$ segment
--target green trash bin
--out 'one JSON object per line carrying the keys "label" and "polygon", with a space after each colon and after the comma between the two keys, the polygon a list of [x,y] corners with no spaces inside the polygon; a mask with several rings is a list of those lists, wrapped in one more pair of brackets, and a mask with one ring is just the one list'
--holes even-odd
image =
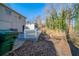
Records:
{"label": "green trash bin", "polygon": [[0,34],[2,35],[3,41],[6,41],[12,39],[16,39],[16,38],[18,34],[18,32],[11,31],[7,30],[0,30]]}
{"label": "green trash bin", "polygon": [[6,41],[2,43],[0,47],[0,55],[2,55],[8,52],[8,50],[9,52],[11,48],[10,47],[11,43],[10,45],[10,41]]}
{"label": "green trash bin", "polygon": [[9,31],[0,31],[0,55],[2,55],[10,51],[11,50],[12,50],[13,45],[17,37],[18,33],[19,32]]}

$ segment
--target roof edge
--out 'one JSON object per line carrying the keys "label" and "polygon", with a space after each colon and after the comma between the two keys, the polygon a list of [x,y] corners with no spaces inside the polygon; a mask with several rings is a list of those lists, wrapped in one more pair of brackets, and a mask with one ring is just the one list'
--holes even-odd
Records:
{"label": "roof edge", "polygon": [[2,3],[0,3],[0,5],[1,5],[11,10],[17,14],[24,17],[25,19],[27,18],[16,11],[6,5]]}

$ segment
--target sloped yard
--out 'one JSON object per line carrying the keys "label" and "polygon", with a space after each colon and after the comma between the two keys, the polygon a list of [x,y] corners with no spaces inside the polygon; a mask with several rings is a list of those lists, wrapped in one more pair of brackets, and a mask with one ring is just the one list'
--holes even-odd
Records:
{"label": "sloped yard", "polygon": [[[26,40],[24,44],[22,44],[24,45],[19,48],[8,54],[8,56],[58,56],[56,55],[65,56],[71,56],[71,55],[75,56],[73,55],[78,56],[79,54],[79,49],[74,46],[72,42],[67,42],[67,40],[65,36],[64,35],[65,34],[60,32],[60,33],[59,37],[54,30],[54,33],[50,32],[51,33],[47,33],[52,35],[48,36],[48,35],[44,33],[40,33],[42,34],[40,35],[38,41],[34,42],[32,41],[28,41]],[[62,33],[63,35],[63,36],[61,35]]]}

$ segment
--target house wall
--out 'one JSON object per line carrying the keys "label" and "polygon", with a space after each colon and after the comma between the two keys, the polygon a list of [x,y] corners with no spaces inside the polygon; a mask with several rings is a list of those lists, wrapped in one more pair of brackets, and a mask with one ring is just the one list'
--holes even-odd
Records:
{"label": "house wall", "polygon": [[[11,29],[12,27],[13,29],[17,29],[18,30],[18,32],[22,32],[22,29],[23,29],[23,25],[25,25],[26,24],[25,17],[24,17],[14,12],[13,10],[7,8],[7,7],[0,5],[0,29]],[[9,13],[8,11],[10,11]],[[7,10],[9,10],[7,11]],[[11,12],[11,13],[10,13]]]}

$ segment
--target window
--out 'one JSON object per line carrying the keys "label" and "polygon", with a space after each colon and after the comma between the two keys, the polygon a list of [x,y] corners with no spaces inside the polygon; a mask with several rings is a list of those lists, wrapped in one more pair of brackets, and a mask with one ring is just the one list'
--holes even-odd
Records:
{"label": "window", "polygon": [[4,13],[3,12],[3,9],[2,11],[3,7],[1,5],[0,7],[0,14]]}
{"label": "window", "polygon": [[7,8],[5,8],[6,12],[6,14],[7,14],[11,15],[11,10]]}
{"label": "window", "polygon": [[19,16],[19,19],[21,19],[21,16]]}

